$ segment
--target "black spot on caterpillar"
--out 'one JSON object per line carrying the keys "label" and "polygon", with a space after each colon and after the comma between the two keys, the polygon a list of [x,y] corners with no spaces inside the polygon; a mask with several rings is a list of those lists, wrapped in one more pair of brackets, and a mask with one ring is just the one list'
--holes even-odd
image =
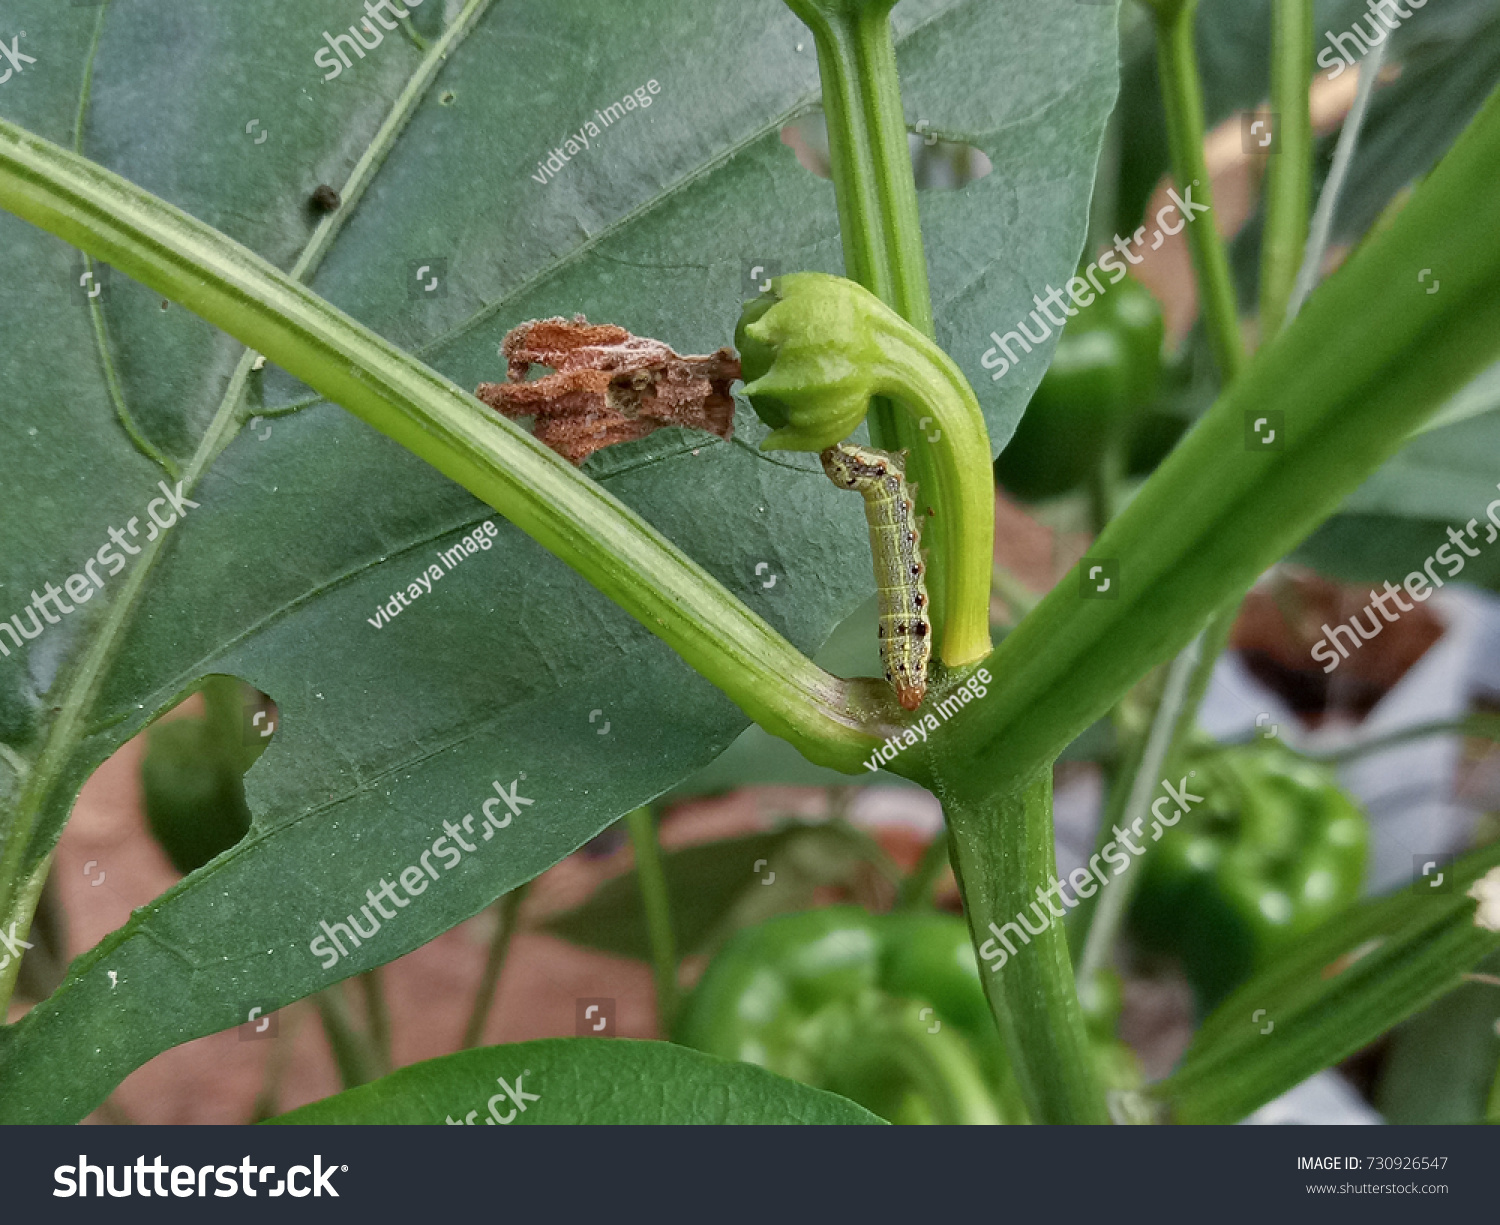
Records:
{"label": "black spot on caterpillar", "polygon": [[914,712],[925,697],[927,670],[931,654],[931,626],[927,616],[928,598],[924,582],[925,568],[920,551],[920,525],[904,472],[905,456],[844,443],[821,452],[820,459],[825,472],[834,485],[859,492],[864,499],[875,572],[879,616],[878,633],[885,678],[893,685],[902,708]]}

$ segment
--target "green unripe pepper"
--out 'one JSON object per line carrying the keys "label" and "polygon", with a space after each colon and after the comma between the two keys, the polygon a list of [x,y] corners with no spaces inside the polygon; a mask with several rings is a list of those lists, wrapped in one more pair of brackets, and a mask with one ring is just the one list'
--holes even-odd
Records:
{"label": "green unripe pepper", "polygon": [[1203,796],[1162,839],[1150,858],[1131,916],[1135,931],[1145,946],[1178,954],[1206,1009],[1237,984],[1360,896],[1368,852],[1368,827],[1362,809],[1338,786],[1331,770],[1301,759],[1273,741],[1199,753],[1190,758],[1189,789]]}
{"label": "green unripe pepper", "polygon": [[1129,277],[1107,289],[1068,321],[1060,337],[1053,361],[1034,395],[1014,435],[994,465],[997,479],[1013,494],[1029,501],[1056,496],[1086,484],[1097,468],[1107,448],[1120,444],[1131,417],[1153,400],[1162,366],[1163,323],[1160,308],[1151,292]]}
{"label": "green unripe pepper", "polygon": [[[873,915],[857,907],[841,906],[782,916],[739,932],[713,961],[679,1016],[674,1040],[704,1051],[762,1066],[778,1073],[847,1096],[895,1123],[972,1123],[1026,1122],[1026,1115],[985,1000],[967,927],[960,919],[934,911]],[[1111,1038],[1100,1042],[1101,1066],[1121,1067],[1118,1044]]]}

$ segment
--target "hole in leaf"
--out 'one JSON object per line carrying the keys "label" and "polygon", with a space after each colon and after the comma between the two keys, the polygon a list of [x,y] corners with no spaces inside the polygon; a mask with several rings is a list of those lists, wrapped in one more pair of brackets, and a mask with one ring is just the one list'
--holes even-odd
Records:
{"label": "hole in leaf", "polygon": [[451,91],[446,91],[440,96],[439,101],[441,105],[446,106],[452,105],[456,99],[456,94]]}
{"label": "hole in leaf", "polygon": [[[981,150],[964,142],[946,140],[931,130],[926,120],[918,120],[917,130],[908,134],[917,190],[957,190],[991,173],[993,165]],[[782,128],[781,141],[791,148],[804,168],[825,179],[831,179],[826,121],[823,113],[819,109]]]}
{"label": "hole in leaf", "polygon": [[250,828],[250,814],[244,798],[243,775],[269,744],[276,728],[277,712],[269,698],[232,675],[208,677],[199,691],[147,730],[147,751],[141,766],[142,794],[148,828],[175,868],[185,876],[236,844]]}

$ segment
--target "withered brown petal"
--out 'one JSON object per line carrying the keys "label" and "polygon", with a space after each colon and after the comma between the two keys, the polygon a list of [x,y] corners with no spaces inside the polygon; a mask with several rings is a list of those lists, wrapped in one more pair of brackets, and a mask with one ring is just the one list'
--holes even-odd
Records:
{"label": "withered brown petal", "polygon": [[[734,404],[729,388],[741,375],[740,362],[730,347],[705,356],[681,356],[659,340],[635,336],[616,325],[590,325],[581,314],[570,321],[560,317],[527,322],[510,331],[502,344],[509,382],[480,384],[476,396],[510,419],[533,417],[536,438],[576,465],[598,449],[646,436],[659,427],[674,426],[703,430],[726,439],[732,437]],[[549,367],[554,373],[526,382],[532,364]]]}

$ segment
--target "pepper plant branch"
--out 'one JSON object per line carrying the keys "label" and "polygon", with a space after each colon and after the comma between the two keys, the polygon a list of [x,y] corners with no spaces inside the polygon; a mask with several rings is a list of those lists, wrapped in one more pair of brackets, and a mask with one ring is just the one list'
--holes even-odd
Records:
{"label": "pepper plant branch", "polygon": [[1271,110],[1275,129],[1265,188],[1265,223],[1262,237],[1259,327],[1262,344],[1282,328],[1307,245],[1311,188],[1313,141],[1310,95],[1312,77],[1314,27],[1313,0],[1272,0]]}
{"label": "pepper plant branch", "polygon": [[[1213,209],[1213,189],[1204,151],[1205,122],[1203,100],[1194,40],[1194,18],[1198,0],[1142,0],[1151,9],[1156,31],[1158,68],[1174,177],[1180,190],[1193,189],[1202,203]],[[1235,379],[1244,362],[1244,345],[1239,323],[1237,296],[1225,245],[1216,222],[1217,213],[1209,212],[1209,223],[1188,227],[1188,240],[1206,327],[1224,385]]]}
{"label": "pepper plant branch", "polygon": [[730,696],[757,723],[795,743],[810,759],[852,770],[880,737],[864,730],[887,707],[870,691],[826,675],[643,519],[529,435],[492,413],[469,394],[339,311],[233,240],[121,178],[8,122],[0,121],[0,206],[64,239],[199,314],[398,442],[490,505],[669,643],[689,664]]}
{"label": "pepper plant branch", "polygon": [[[786,0],[789,8],[810,28],[815,41],[846,275],[869,290],[929,339],[935,332],[915,180],[903,110],[890,19],[896,0]],[[940,479],[923,430],[881,398],[869,407],[869,432],[875,447],[909,453],[907,470],[920,514],[935,510]],[[936,536],[927,552],[932,620],[940,638],[948,617],[946,572],[953,563],[945,538]]]}
{"label": "pepper plant branch", "polygon": [[[980,955],[980,973],[1029,1114],[1036,1123],[1108,1123],[1110,1119],[1091,1054],[1069,958],[1066,933],[1061,921],[1042,921],[1044,928],[1002,961]],[[1029,916],[1057,866],[1052,816],[1052,771],[1050,761],[1016,789],[979,798],[951,793],[943,782],[954,770],[937,771],[934,785],[951,832],[954,869],[965,901],[966,917],[977,945],[995,927],[1009,923],[1017,931],[1018,916]]]}
{"label": "pepper plant branch", "polygon": [[[1458,388],[1496,359],[1500,337],[1500,207],[1492,190],[1493,165],[1500,163],[1500,98],[1495,95],[1386,230],[1371,236],[1207,412],[1091,548],[1081,567],[1103,558],[1119,565],[1114,599],[1088,598],[1077,573],[1063,580],[1004,641],[985,664],[997,681],[964,717],[948,724],[924,768],[951,771],[944,784],[978,798],[1020,786],[1114,703],[1142,674],[1180,649],[1211,616],[1322,522]],[[1250,446],[1247,421],[1273,407],[1282,415],[1279,447]],[[1439,295],[1426,294],[1415,273],[1432,266],[1454,269]]]}

